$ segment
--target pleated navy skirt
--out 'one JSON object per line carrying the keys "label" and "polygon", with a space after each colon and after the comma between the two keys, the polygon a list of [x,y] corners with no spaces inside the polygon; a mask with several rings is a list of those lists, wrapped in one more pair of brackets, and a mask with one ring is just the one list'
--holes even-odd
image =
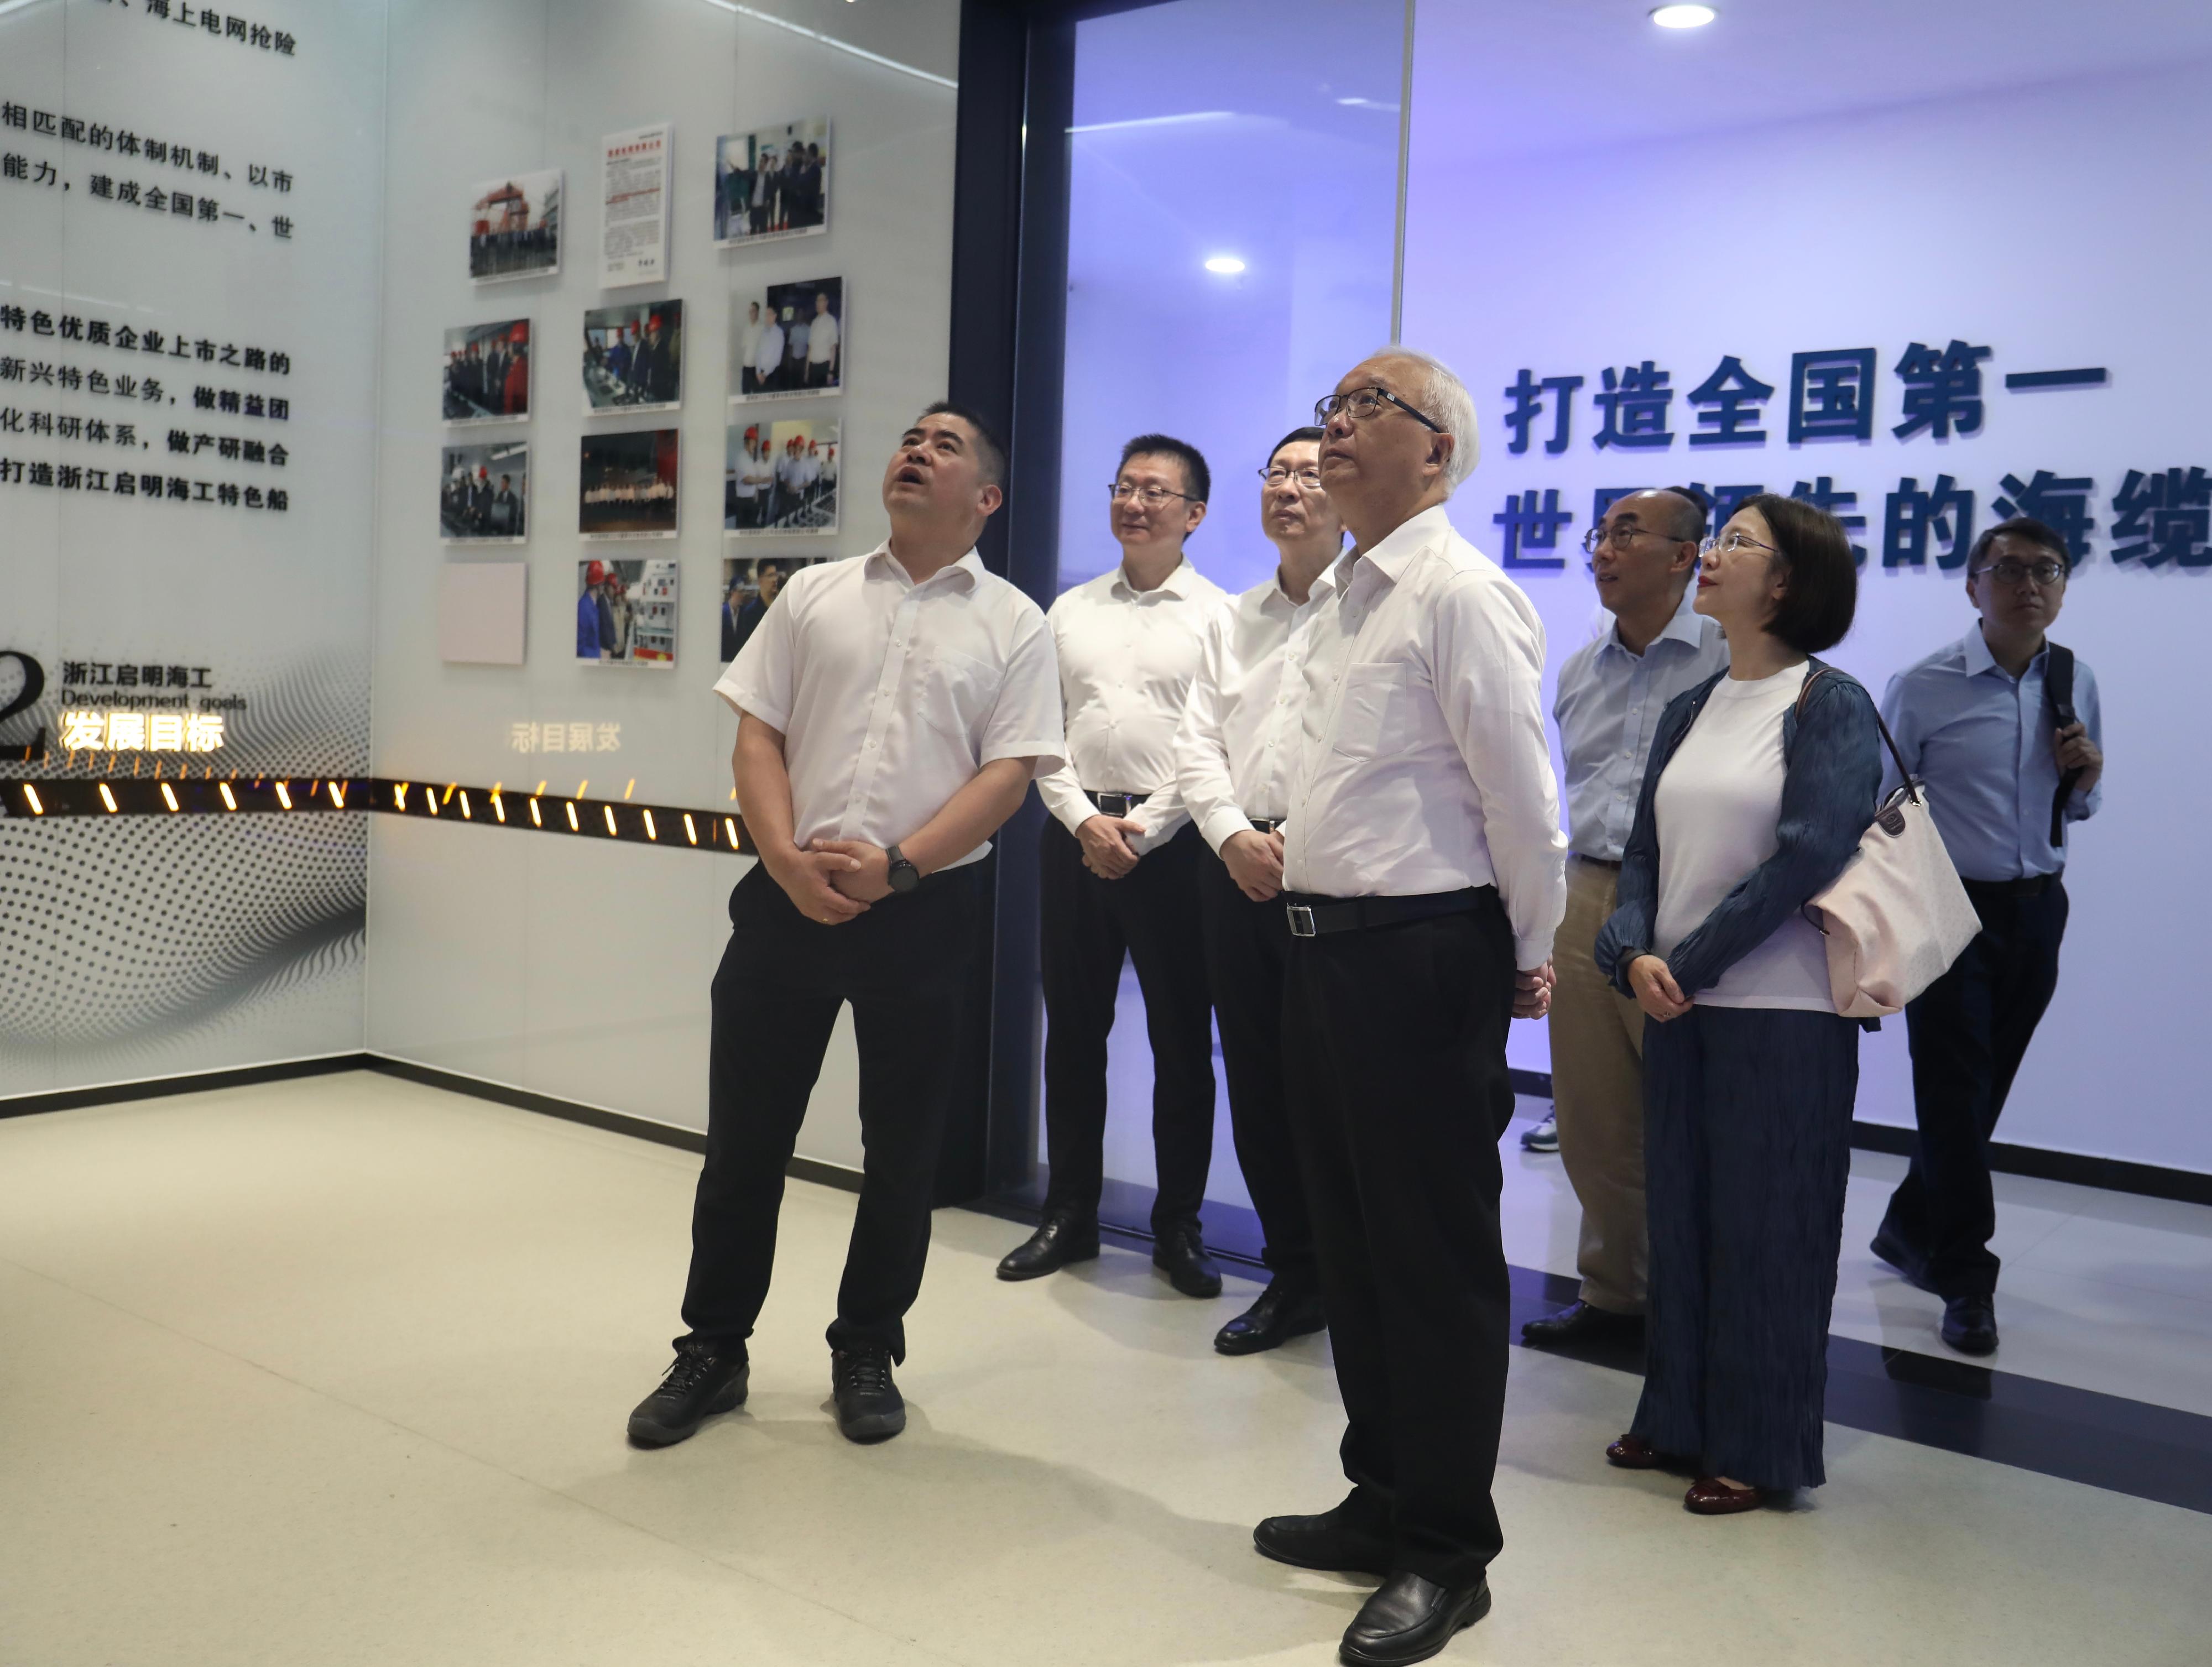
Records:
{"label": "pleated navy skirt", "polygon": [[1647,1379],[1632,1430],[1661,1452],[1697,1460],[1701,1472],[1779,1491],[1822,1484],[1826,1337],[1838,1273],[1861,1029],[1856,1021],[1819,1011],[1698,1007],[1673,1022],[1647,1021],[1644,1055],[1646,1106],[1646,1179],[1650,1246]]}

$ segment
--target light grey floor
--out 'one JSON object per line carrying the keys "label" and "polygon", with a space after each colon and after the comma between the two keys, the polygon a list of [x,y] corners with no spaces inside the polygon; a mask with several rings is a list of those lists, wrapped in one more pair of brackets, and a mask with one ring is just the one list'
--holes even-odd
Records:
{"label": "light grey floor", "polygon": [[[647,1455],[623,1445],[621,1420],[665,1363],[696,1161],[682,1153],[367,1075],[0,1121],[0,1660],[9,1667],[780,1664],[1326,1663],[1362,1586],[1267,1564],[1248,1549],[1254,1518],[1332,1500],[1338,1415],[1322,1340],[1241,1362],[1213,1357],[1206,1338],[1249,1285],[1211,1305],[1174,1297],[1139,1258],[1114,1250],[1082,1274],[1009,1288],[991,1276],[1007,1224],[945,1211],[902,1379],[914,1407],[908,1434],[879,1449],[844,1445],[828,1421],[822,1342],[852,1202],[826,1188],[790,1189],[779,1282],[756,1342],[752,1403],[679,1448]],[[1510,1542],[1493,1573],[1498,1608],[1445,1660],[1516,1663],[2203,1664],[2212,1626],[2212,1518],[1832,1427],[1829,1486],[1802,1509],[1714,1522],[1685,1515],[1676,1481],[1609,1472],[1599,1456],[1633,1398],[1624,1375],[1516,1350],[1498,1494]],[[2202,1229],[2081,1252],[2106,1271],[2184,1267]],[[1539,1167],[1512,1185],[1523,1241],[1559,1244]],[[2136,1343],[2136,1327],[2105,1313],[2102,1287],[2085,1297],[2085,1353]],[[2092,1240],[2124,1225],[2075,1209],[2041,1234]]]}

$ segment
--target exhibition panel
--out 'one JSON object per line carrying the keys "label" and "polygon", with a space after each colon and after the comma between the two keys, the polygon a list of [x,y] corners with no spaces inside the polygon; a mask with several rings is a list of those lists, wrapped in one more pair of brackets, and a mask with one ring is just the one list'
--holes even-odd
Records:
{"label": "exhibition panel", "polygon": [[[283,4],[239,17],[206,9],[55,3],[0,8],[0,590],[9,597],[0,631],[0,778],[350,773],[369,765],[371,537],[384,124],[384,6]],[[19,803],[0,824],[0,910],[9,924],[0,991],[0,1096],[360,1049],[368,836],[358,817],[22,819]],[[437,550],[426,500],[409,534]]]}

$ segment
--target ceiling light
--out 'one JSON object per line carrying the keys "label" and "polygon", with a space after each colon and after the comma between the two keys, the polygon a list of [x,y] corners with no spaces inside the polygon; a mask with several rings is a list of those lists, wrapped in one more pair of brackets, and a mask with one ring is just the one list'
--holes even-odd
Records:
{"label": "ceiling light", "polygon": [[1246,270],[1246,263],[1240,258],[1231,255],[1218,255],[1206,259],[1204,265],[1206,270],[1218,275],[1231,276],[1242,273]]}
{"label": "ceiling light", "polygon": [[1702,4],[1666,4],[1654,9],[1650,15],[1652,21],[1660,27],[1672,29],[1687,29],[1703,27],[1712,22],[1717,14],[1711,7]]}

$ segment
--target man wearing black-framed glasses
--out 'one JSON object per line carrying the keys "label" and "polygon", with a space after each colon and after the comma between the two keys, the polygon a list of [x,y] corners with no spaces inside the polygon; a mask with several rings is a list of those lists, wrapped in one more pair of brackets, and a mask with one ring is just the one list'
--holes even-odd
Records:
{"label": "man wearing black-framed glasses", "polygon": [[1540,1015],[1550,999],[1552,941],[1564,907],[1563,840],[1540,696],[1545,632],[1527,596],[1453,529],[1444,505],[1476,461],[1474,407],[1461,379],[1430,356],[1395,347],[1371,355],[1319,403],[1322,482],[1354,543],[1319,579],[1297,703],[1301,718],[1284,852],[1284,900],[1291,937],[1284,1014],[1285,1095],[1309,1205],[1346,1429],[1340,1451],[1351,1494],[1320,1515],[1268,1518],[1255,1529],[1255,1549],[1280,1561],[1382,1575],[1341,1640],[1346,1662],[1407,1664],[1434,1655],[1490,1607],[1486,1569],[1502,1543],[1492,1491],[1505,1389],[1510,1295],[1498,1221],[1502,1169],[1497,1146],[1513,1106],[1504,1046],[1510,1017]]}
{"label": "man wearing black-framed glasses", "polygon": [[[1871,1249],[1912,1282],[1943,1299],[1942,1340],[1964,1353],[1984,1356],[1997,1347],[1994,1295],[2000,1261],[1988,1248],[1996,1218],[1987,1148],[2015,1074],[2053,992],[2069,904],[2063,882],[2070,825],[2096,814],[2103,767],[2100,700],[2091,669],[2046,636],[2063,605],[2073,561],[2064,537],[2039,519],[2018,517],[1985,530],[1969,552],[1966,587],[1980,620],[1965,636],[1891,679],[1882,708],[1908,770],[1928,784],[1930,811],[1983,925],[1953,967],[1906,1008],[1918,1137],[1911,1167],[1893,1197]],[[1891,766],[1883,793],[1899,785]]]}
{"label": "man wearing black-framed glasses", "polygon": [[1152,1118],[1156,1161],[1153,1259],[1179,1293],[1203,1299],[1220,1294],[1220,1272],[1203,1249],[1200,1217],[1212,1155],[1215,1102],[1211,1010],[1200,920],[1200,862],[1210,859],[1176,790],[1173,742],[1212,616],[1229,598],[1188,561],[1183,544],[1205,518],[1211,482],[1204,457],[1185,440],[1149,433],[1128,441],[1108,493],[1110,530],[1122,554],[1115,568],[1060,595],[1046,615],[1056,642],[1068,739],[1064,766],[1037,783],[1048,810],[1040,856],[1041,972],[1047,1022],[1043,1076],[1049,1179],[1039,1228],[998,1265],[1000,1279],[1029,1280],[1097,1255],[1108,1104],[1108,1046],[1125,958],[1134,965],[1154,1066]]}

